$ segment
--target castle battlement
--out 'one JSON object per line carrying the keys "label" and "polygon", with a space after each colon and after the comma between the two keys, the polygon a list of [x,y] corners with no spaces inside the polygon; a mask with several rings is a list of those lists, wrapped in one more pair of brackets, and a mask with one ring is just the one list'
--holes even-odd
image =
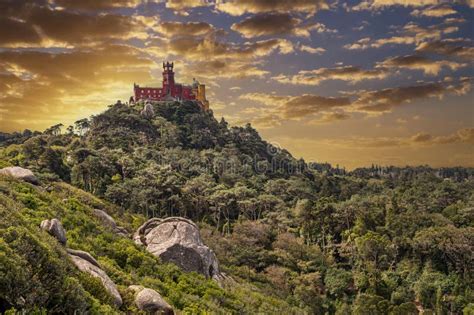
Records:
{"label": "castle battlement", "polygon": [[205,85],[200,83],[194,79],[192,85],[184,85],[175,82],[173,67],[174,69],[174,62],[163,62],[163,76],[162,87],[141,87],[134,83],[134,95],[130,99],[130,103],[142,100],[147,101],[174,101],[191,100],[198,101],[204,110],[209,110],[209,103],[206,98],[205,91]]}

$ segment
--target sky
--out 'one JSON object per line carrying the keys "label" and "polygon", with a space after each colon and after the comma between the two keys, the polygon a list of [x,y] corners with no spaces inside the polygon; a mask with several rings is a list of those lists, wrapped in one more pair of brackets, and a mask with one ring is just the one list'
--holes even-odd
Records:
{"label": "sky", "polygon": [[232,126],[251,124],[266,140],[291,152],[295,157],[316,162],[326,162],[350,169],[373,164],[388,165],[474,166],[474,94],[472,90],[474,50],[474,1],[404,0],[332,1],[328,0],[239,0],[219,1],[191,0],[37,0],[0,0],[0,131],[42,130],[57,123],[68,125],[79,119],[100,113],[118,100],[127,101],[131,95],[134,82],[142,86],[161,86],[162,61],[174,61],[176,82],[188,84],[195,78],[206,85],[207,97],[216,118],[224,117]]}

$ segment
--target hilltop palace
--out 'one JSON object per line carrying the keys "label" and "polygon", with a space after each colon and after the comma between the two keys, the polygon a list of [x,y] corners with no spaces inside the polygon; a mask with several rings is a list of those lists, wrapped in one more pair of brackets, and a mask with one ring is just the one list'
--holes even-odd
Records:
{"label": "hilltop palace", "polygon": [[183,85],[175,82],[173,69],[174,63],[163,62],[163,76],[162,87],[141,87],[134,83],[134,95],[130,99],[130,104],[141,100],[146,101],[174,101],[193,100],[198,102],[204,110],[209,110],[209,103],[206,98],[205,93],[205,85],[200,83],[194,79],[192,85]]}

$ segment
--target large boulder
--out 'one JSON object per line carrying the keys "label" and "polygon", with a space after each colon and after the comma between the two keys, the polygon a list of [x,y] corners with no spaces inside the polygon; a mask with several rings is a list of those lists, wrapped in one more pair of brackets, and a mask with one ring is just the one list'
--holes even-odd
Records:
{"label": "large boulder", "polygon": [[50,220],[43,220],[41,223],[40,227],[56,238],[61,244],[66,245],[67,240],[66,236],[66,232],[61,223],[58,219],[54,218]]}
{"label": "large boulder", "polygon": [[7,167],[0,169],[0,174],[9,176],[14,177],[21,180],[32,183],[33,184],[38,184],[38,180],[37,178],[32,171],[29,170],[21,167],[14,166],[12,167]]}
{"label": "large boulder", "polygon": [[154,290],[141,286],[133,285],[128,288],[135,292],[135,303],[138,308],[143,311],[148,312],[155,314],[170,315],[174,314],[172,307],[163,299],[159,293]]}
{"label": "large boulder", "polygon": [[103,225],[113,230],[116,234],[122,236],[127,237],[129,236],[128,232],[125,228],[118,226],[113,218],[108,214],[104,211],[99,209],[93,209],[93,214],[101,221]]}
{"label": "large boulder", "polygon": [[202,242],[199,229],[195,223],[190,220],[180,217],[170,217],[165,219],[154,218],[148,221],[139,228],[134,236],[134,241],[138,244],[144,245],[148,251],[165,262],[170,262],[175,264],[185,271],[190,272],[194,271],[220,282],[221,276],[218,265],[217,259],[213,251]]}
{"label": "large boulder", "polygon": [[68,254],[78,269],[91,275],[92,276],[100,279],[105,288],[112,297],[116,306],[119,307],[122,305],[122,299],[120,294],[115,284],[101,268],[99,264],[89,253],[82,251],[77,250],[67,249]]}
{"label": "large boulder", "polygon": [[155,116],[155,112],[154,111],[153,106],[150,102],[146,102],[143,109],[140,113],[142,116],[149,119],[154,117]]}

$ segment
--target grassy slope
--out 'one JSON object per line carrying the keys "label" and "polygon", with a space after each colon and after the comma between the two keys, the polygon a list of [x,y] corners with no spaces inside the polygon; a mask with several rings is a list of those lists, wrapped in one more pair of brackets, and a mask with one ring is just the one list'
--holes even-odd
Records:
{"label": "grassy slope", "polygon": [[[260,294],[257,289],[245,283],[237,284],[232,288],[224,291],[213,282],[195,273],[185,274],[174,265],[164,264],[128,239],[118,237],[102,226],[92,214],[94,208],[104,209],[115,218],[118,224],[132,231],[146,219],[142,216],[119,213],[118,209],[87,193],[64,183],[54,183],[47,187],[35,186],[6,177],[0,177],[0,231],[0,302],[1,312],[14,307],[27,309],[31,311],[35,309],[47,309],[58,312],[74,309],[96,313],[138,312],[133,303],[132,293],[127,290],[128,285],[139,284],[155,289],[177,310],[181,310],[185,313],[245,313],[266,312],[278,310],[285,313],[298,313],[302,311],[290,307],[284,301]],[[124,300],[124,305],[118,310],[113,308],[110,298],[101,286],[98,280],[81,273],[77,270],[69,259],[63,247],[58,244],[55,239],[39,228],[40,222],[44,219],[58,217],[67,231],[68,247],[87,251],[97,258],[102,267],[117,285]]]}

